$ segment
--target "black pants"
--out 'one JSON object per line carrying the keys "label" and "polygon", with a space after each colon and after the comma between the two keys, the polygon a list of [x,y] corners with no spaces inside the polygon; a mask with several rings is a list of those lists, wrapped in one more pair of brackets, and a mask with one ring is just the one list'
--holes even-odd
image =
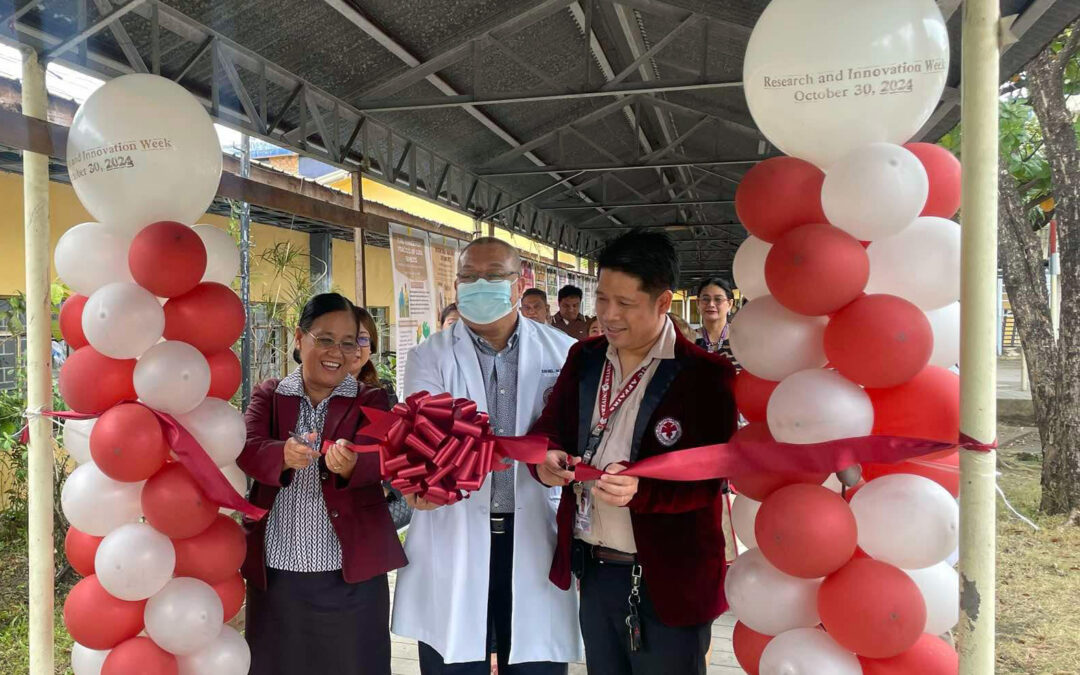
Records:
{"label": "black pants", "polygon": [[588,675],[705,675],[711,636],[711,623],[687,627],[673,627],[665,625],[657,617],[646,586],[642,580],[639,610],[643,643],[641,651],[631,652],[626,621],[629,611],[628,599],[631,587],[631,566],[600,562],[587,555],[581,581],[580,620],[586,655]]}
{"label": "black pants", "polygon": [[[494,524],[491,542],[488,601],[488,636],[486,644],[492,645],[497,656],[500,675],[566,675],[568,668],[567,663],[535,662],[508,665],[511,643],[513,545],[513,514],[504,517],[502,525],[503,532],[496,534]],[[490,662],[486,661],[452,664],[445,664],[441,655],[429,645],[419,642],[419,661],[422,675],[490,675]]]}

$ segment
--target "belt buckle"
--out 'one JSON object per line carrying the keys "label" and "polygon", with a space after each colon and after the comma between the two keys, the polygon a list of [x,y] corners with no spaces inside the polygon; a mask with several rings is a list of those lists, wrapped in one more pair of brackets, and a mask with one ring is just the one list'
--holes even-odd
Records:
{"label": "belt buckle", "polygon": [[501,516],[491,516],[491,530],[492,534],[506,534],[506,518]]}

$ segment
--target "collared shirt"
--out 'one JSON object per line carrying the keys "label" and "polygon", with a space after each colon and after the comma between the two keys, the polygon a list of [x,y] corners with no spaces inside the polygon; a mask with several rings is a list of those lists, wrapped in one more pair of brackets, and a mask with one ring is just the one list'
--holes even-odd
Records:
{"label": "collared shirt", "polygon": [[[313,462],[307,468],[295,470],[293,479],[289,485],[279,490],[268,517],[265,539],[266,563],[268,568],[296,572],[319,572],[339,570],[342,566],[342,555],[340,543],[330,520],[323,494],[319,463]],[[359,394],[357,381],[349,376],[325,399],[315,406],[304,390],[301,368],[297,367],[291,374],[281,380],[276,390],[277,394],[302,398],[295,432],[302,434],[315,433],[314,449],[321,447],[323,429],[330,400],[336,396],[355,397]]]}
{"label": "collared shirt", "polygon": [[[474,344],[484,379],[490,427],[495,434],[501,436],[511,436],[515,434],[517,414],[516,402],[517,398],[520,322],[525,319],[520,318],[506,345],[501,351],[497,351],[484,339],[465,326],[466,330]],[[515,507],[514,470],[492,472],[491,509],[492,514],[513,513]],[[504,460],[512,466],[512,460]]]}
{"label": "collared shirt", "polygon": [[[609,345],[605,358],[614,367],[612,398],[620,391],[641,366],[647,366],[641,381],[612,417],[591,462],[594,467],[602,468],[614,463],[629,461],[635,424],[646,390],[662,359],[671,359],[675,358],[676,328],[669,318],[659,337],[640,364],[627,374],[622,372],[617,350]],[[588,543],[629,553],[637,553],[629,509],[607,505],[590,495],[590,531],[586,533],[579,530],[575,533],[577,537]],[[598,390],[592,413],[591,427],[595,428],[600,419]],[[591,490],[595,482],[591,481],[583,484],[583,492]]]}
{"label": "collared shirt", "polygon": [[556,312],[551,319],[551,325],[556,328],[579,341],[587,338],[589,321],[585,316],[580,313],[574,321],[568,321],[562,317],[561,312]]}

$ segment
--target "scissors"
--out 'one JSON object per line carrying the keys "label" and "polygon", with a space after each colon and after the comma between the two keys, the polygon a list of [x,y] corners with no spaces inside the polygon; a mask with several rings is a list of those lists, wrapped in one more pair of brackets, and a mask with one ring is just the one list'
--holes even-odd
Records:
{"label": "scissors", "polygon": [[311,444],[311,442],[304,435],[297,431],[293,431],[289,434],[291,438],[296,441],[300,444],[314,451],[316,450]]}

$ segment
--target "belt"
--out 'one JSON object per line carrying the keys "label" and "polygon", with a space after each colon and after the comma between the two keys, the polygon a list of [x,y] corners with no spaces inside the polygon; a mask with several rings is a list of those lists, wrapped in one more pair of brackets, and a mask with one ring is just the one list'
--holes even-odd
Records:
{"label": "belt", "polygon": [[491,534],[506,534],[512,525],[513,519],[513,514],[496,514],[491,516],[490,520],[491,524]]}
{"label": "belt", "polygon": [[637,564],[638,560],[636,554],[629,553],[601,546],[592,545],[582,542],[586,551],[587,557],[591,558],[602,564],[624,565],[628,566]]}

